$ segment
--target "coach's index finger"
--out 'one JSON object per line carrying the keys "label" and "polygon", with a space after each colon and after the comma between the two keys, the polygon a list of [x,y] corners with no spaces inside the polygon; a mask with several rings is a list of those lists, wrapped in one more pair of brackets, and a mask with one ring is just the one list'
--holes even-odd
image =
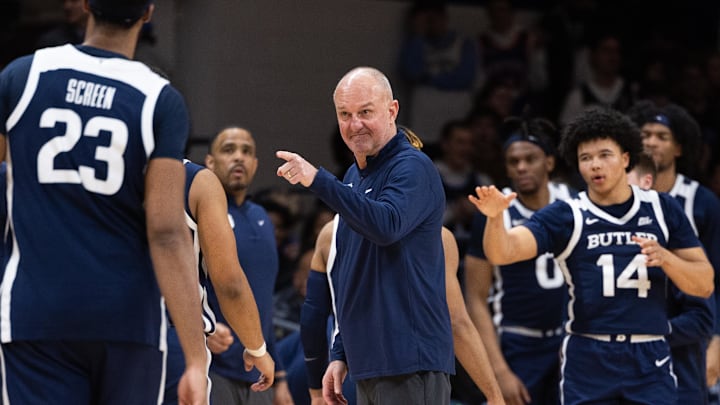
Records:
{"label": "coach's index finger", "polygon": [[308,187],[312,184],[318,171],[313,165],[306,161],[303,157],[296,153],[281,150],[276,152],[276,157],[277,157],[286,161],[277,169],[277,175],[284,178],[292,184],[301,183],[303,186]]}

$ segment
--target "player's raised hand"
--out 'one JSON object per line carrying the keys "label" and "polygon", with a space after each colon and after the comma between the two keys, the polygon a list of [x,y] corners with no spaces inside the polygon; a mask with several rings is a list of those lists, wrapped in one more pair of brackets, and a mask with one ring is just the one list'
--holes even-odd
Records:
{"label": "player's raised hand", "polygon": [[276,151],[276,157],[277,157],[286,161],[277,170],[277,176],[285,178],[289,183],[294,184],[301,183],[304,187],[309,187],[312,183],[318,171],[315,167],[298,154],[286,151]]}
{"label": "player's raised hand", "polygon": [[470,195],[468,197],[469,201],[481,212],[486,216],[490,218],[494,218],[508,208],[510,203],[516,196],[515,192],[505,195],[492,185],[490,186],[479,186],[475,188],[476,196]]}

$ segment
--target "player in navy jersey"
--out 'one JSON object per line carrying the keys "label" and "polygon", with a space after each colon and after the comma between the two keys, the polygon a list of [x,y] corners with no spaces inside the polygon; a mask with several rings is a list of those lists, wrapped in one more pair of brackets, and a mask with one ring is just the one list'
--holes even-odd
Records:
{"label": "player in navy jersey", "polygon": [[177,392],[185,404],[207,404],[207,358],[191,242],[183,216],[184,169],[181,160],[188,132],[188,116],[182,96],[166,81],[141,63],[132,61],[140,30],[154,12],[149,0],[87,0],[90,15],[84,45],[46,48],[12,62],[0,75],[0,158],[7,159],[9,237],[13,253],[7,258],[0,293],[0,331],[4,375],[3,396],[7,404],[149,404],[161,401],[166,343],[165,304],[173,317],[187,363]]}
{"label": "player in navy jersey", "polygon": [[[668,313],[671,324],[671,332],[667,339],[671,349],[673,365],[673,371],[677,377],[678,393],[677,405],[692,404],[702,405],[708,403],[708,393],[706,379],[706,350],[711,337],[714,323],[714,300],[690,296],[681,292],[671,283],[668,299]],[[636,164],[628,174],[628,182],[648,191],[653,187],[657,171],[652,156],[645,153],[641,153]]]}
{"label": "player in navy jersey", "polygon": [[494,187],[478,187],[470,199],[488,218],[483,241],[486,256],[494,263],[502,265],[530,259],[545,251],[553,252],[565,278],[569,293],[568,320],[562,350],[561,404],[599,403],[659,405],[676,403],[676,387],[669,347],[664,337],[670,332],[666,302],[668,277],[683,293],[707,298],[713,293],[712,268],[680,205],[668,195],[644,190],[628,185],[626,172],[632,168],[642,147],[639,130],[629,118],[616,111],[605,108],[591,108],[572,121],[564,130],[560,144],[561,153],[571,166],[577,167],[588,188],[574,199],[556,202],[538,211],[525,224],[506,230],[502,216],[516,194],[504,195]]}
{"label": "player in navy jersey", "polygon": [[[264,391],[272,386],[274,374],[274,362],[267,351],[260,324],[258,312],[253,293],[238,260],[235,248],[235,238],[228,218],[226,197],[221,183],[213,172],[201,166],[186,160],[185,164],[186,172],[185,201],[186,222],[192,233],[203,307],[204,331],[209,335],[215,332],[217,318],[209,304],[207,291],[212,281],[217,301],[224,317],[245,346],[253,349],[244,351],[242,355],[245,369],[254,366],[260,371],[260,378],[252,386],[253,390]],[[178,380],[184,366],[182,352],[174,328],[168,330],[168,345],[167,378],[164,405],[178,404],[176,392]],[[254,356],[249,353],[259,354]]]}
{"label": "player in navy jersey", "polygon": [[[264,404],[285,404],[292,401],[287,383],[283,364],[277,353],[273,325],[273,291],[279,268],[279,262],[274,227],[265,209],[248,198],[248,191],[257,169],[256,143],[251,133],[245,129],[232,126],[222,129],[212,140],[205,161],[206,166],[215,174],[224,188],[226,205],[226,218],[230,219],[236,243],[235,252],[245,273],[257,304],[263,335],[267,344],[267,350],[275,361],[275,382],[272,389],[260,392],[253,388],[259,376],[257,371],[246,369],[242,361],[243,345],[226,325],[232,320],[217,312],[217,332],[208,338],[208,344],[213,353],[210,377],[213,383],[211,402],[224,405],[241,404],[255,405]],[[221,303],[223,285],[213,282],[208,289],[208,298],[212,308],[217,308]]]}
{"label": "player in navy jersey", "polygon": [[[386,76],[375,68],[361,67],[350,70],[338,83],[333,96],[340,134],[356,159],[341,181],[324,169],[315,167],[298,154],[286,151],[277,151],[276,156],[284,161],[275,173],[291,183],[304,185],[341,216],[338,232],[338,253],[335,266],[339,272],[337,316],[341,338],[334,341],[332,356],[323,384],[323,396],[328,403],[338,403],[342,383],[348,371],[358,385],[358,401],[369,404],[398,403],[419,403],[448,404],[450,399],[449,374],[454,372],[451,323],[446,300],[441,232],[445,201],[440,176],[429,158],[411,145],[395,122],[399,109],[399,102],[393,98],[392,89]],[[416,390],[417,384],[424,384],[425,390]]]}
{"label": "player in navy jersey", "polygon": [[701,133],[698,125],[685,109],[673,104],[661,107],[657,106],[650,102],[643,102],[638,104],[628,113],[641,129],[644,148],[653,158],[657,171],[654,189],[661,192],[667,192],[679,202],[704,247],[715,272],[715,319],[713,336],[707,351],[707,384],[714,385],[720,375],[720,323],[718,319],[720,312],[720,300],[718,293],[720,282],[720,210],[720,201],[711,190],[689,177],[695,170],[702,142]]}
{"label": "player in navy jersey", "polygon": [[[559,351],[564,334],[563,327],[566,318],[567,290],[562,274],[550,251],[529,260],[503,266],[494,266],[486,259],[482,246],[482,242],[486,219],[480,212],[474,218],[470,245],[465,260],[465,292],[469,310],[474,322],[482,336],[507,404],[559,404]],[[504,223],[507,228],[521,224],[530,219],[534,212],[558,199],[568,199],[572,194],[566,185],[550,182],[550,176],[556,163],[551,138],[556,129],[550,122],[538,118],[526,120],[516,118],[507,121],[505,131],[510,134],[503,146],[506,173],[518,195],[505,212]],[[488,297],[493,286],[494,277],[493,314],[488,307]],[[513,190],[506,188],[502,193],[509,194]]]}

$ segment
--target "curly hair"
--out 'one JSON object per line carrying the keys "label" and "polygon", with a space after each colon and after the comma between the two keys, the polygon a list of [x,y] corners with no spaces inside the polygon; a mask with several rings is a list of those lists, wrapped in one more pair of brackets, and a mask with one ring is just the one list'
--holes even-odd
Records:
{"label": "curly hair", "polygon": [[586,110],[567,125],[562,134],[559,147],[561,155],[571,167],[578,167],[577,151],[580,144],[600,139],[610,139],[619,145],[622,151],[629,153],[629,164],[625,172],[631,171],[638,159],[638,155],[642,152],[642,143],[639,129],[629,117],[617,111],[607,107],[591,107]]}
{"label": "curly hair", "polygon": [[669,122],[669,128],[676,143],[681,146],[682,150],[681,156],[676,159],[676,163],[677,171],[690,175],[695,174],[697,163],[702,142],[702,136],[700,128],[696,120],[682,107],[675,104],[670,104],[663,106],[658,106],[651,101],[644,100],[638,102],[628,111],[628,115],[640,128],[647,123],[656,123],[657,121],[654,117],[661,115],[666,116]]}

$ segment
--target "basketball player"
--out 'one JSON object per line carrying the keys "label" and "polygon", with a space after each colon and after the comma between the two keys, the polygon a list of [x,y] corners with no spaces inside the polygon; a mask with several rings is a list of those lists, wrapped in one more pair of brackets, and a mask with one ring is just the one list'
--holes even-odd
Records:
{"label": "basketball player", "polygon": [[6,261],[0,296],[0,331],[4,376],[3,395],[6,404],[156,404],[161,402],[166,331],[165,302],[173,319],[187,362],[177,393],[184,404],[208,404],[207,361],[191,241],[183,217],[184,170],[181,160],[188,131],[188,116],[182,96],[164,79],[139,62],[132,61],[140,29],[151,17],[154,7],[149,0],[88,0],[85,4],[90,13],[84,44],[46,48],[12,62],[0,75],[0,158],[8,162],[8,213],[12,254]]}
{"label": "basketball player", "polygon": [[[244,272],[239,262],[235,248],[235,238],[228,219],[226,198],[224,190],[220,182],[213,172],[199,165],[185,160],[186,175],[185,198],[186,222],[192,232],[194,249],[199,275],[203,313],[204,330],[209,336],[216,331],[216,316],[208,302],[207,289],[211,281],[222,313],[244,346],[253,349],[245,349],[242,355],[245,369],[255,366],[260,372],[260,377],[252,386],[253,390],[264,391],[272,386],[275,366],[272,358],[266,349],[254,296]],[[167,381],[165,387],[165,405],[178,404],[177,392],[177,383],[184,366],[184,359],[174,328],[168,330],[168,344]]]}
{"label": "basketball player", "polygon": [[679,202],[703,246],[714,269],[716,292],[713,297],[715,322],[712,340],[707,349],[706,365],[702,362],[707,371],[707,380],[703,386],[694,388],[686,387],[691,403],[706,403],[697,401],[704,395],[706,384],[714,385],[720,371],[720,323],[717,318],[720,302],[717,292],[720,281],[720,240],[720,201],[711,190],[689,177],[694,173],[702,143],[702,135],[698,124],[685,109],[674,104],[659,107],[648,101],[637,103],[628,113],[640,128],[645,151],[651,155],[656,167],[654,189],[660,192],[667,192]]}
{"label": "basketball player", "polygon": [[484,248],[490,262],[502,265],[530,259],[545,251],[552,252],[564,273],[570,297],[569,314],[562,351],[561,402],[567,405],[593,402],[655,405],[676,403],[676,384],[672,371],[670,349],[664,337],[669,333],[665,286],[668,277],[682,292],[708,298],[713,292],[711,265],[681,208],[671,196],[628,186],[626,172],[632,168],[642,147],[638,129],[629,118],[616,111],[605,108],[593,108],[585,111],[566,127],[560,142],[561,152],[571,166],[576,166],[587,185],[587,191],[579,193],[576,199],[556,202],[538,211],[525,224],[506,230],[502,216],[516,194],[504,195],[493,186],[476,188],[476,196],[468,197],[488,219],[484,237]]}
{"label": "basketball player", "polygon": [[[496,376],[507,404],[559,404],[559,352],[564,334],[563,330],[567,309],[567,290],[562,274],[551,253],[540,255],[536,258],[504,266],[494,266],[486,258],[481,245],[486,219],[481,213],[477,213],[474,220],[470,247],[465,259],[466,276],[465,291],[469,312],[485,344]],[[503,146],[506,173],[518,195],[505,212],[504,222],[506,227],[522,224],[530,218],[534,212],[558,199],[568,199],[572,194],[565,184],[550,182],[550,175],[554,168],[555,158],[551,141],[554,128],[550,122],[536,118],[531,120],[515,119],[506,122],[509,135]],[[488,299],[494,277],[493,316],[488,307]],[[502,193],[509,194],[513,190],[506,188]]]}
{"label": "basketball player", "polygon": [[[671,332],[667,337],[671,350],[674,373],[677,377],[677,405],[692,404],[702,405],[708,403],[708,391],[706,379],[706,354],[708,343],[712,337],[715,315],[713,297],[707,299],[690,296],[681,292],[671,283],[668,298],[668,313],[671,325]],[[641,153],[636,164],[628,174],[628,182],[648,191],[653,187],[657,171],[652,157],[645,153]]]}

